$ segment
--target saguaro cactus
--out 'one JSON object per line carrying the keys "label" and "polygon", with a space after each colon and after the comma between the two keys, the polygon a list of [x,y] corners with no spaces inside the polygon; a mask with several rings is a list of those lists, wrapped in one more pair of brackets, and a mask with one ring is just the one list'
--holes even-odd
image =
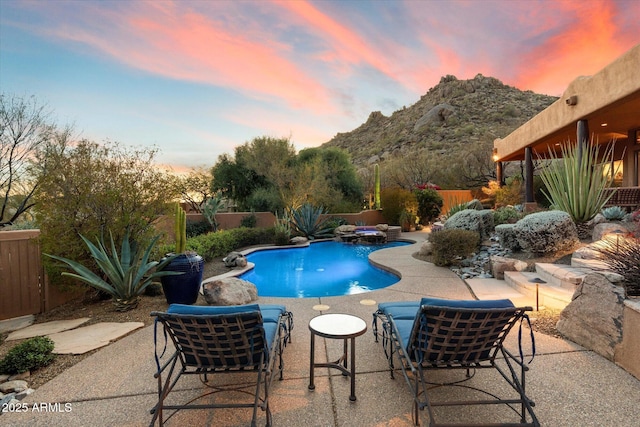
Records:
{"label": "saguaro cactus", "polygon": [[186,213],[178,203],[176,207],[175,222],[175,228],[176,250],[176,254],[184,253],[186,249]]}
{"label": "saguaro cactus", "polygon": [[374,167],[375,189],[375,209],[379,210],[381,208],[380,205],[380,176],[379,165],[376,163]]}

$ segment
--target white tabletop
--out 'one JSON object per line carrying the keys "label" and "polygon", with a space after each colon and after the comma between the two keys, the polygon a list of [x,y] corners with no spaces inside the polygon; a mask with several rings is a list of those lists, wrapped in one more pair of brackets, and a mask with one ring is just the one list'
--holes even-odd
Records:
{"label": "white tabletop", "polygon": [[309,323],[309,328],[316,333],[328,337],[333,337],[337,338],[358,336],[366,332],[367,327],[365,321],[358,317],[346,314],[325,314],[313,318]]}

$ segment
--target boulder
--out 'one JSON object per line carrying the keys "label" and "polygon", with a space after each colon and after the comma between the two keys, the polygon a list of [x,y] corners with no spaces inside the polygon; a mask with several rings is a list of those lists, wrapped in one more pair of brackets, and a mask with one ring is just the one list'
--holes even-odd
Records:
{"label": "boulder", "polygon": [[305,237],[301,236],[296,236],[290,239],[291,243],[296,245],[308,243],[308,239]]}
{"label": "boulder", "polygon": [[614,360],[615,349],[622,341],[622,332],[624,301],[624,290],[621,286],[617,286],[608,281],[605,276],[596,273],[586,275],[582,283],[577,287],[571,302],[561,313],[556,328],[565,337],[588,349],[593,351],[610,360]]}
{"label": "boulder", "polygon": [[15,380],[9,381],[0,384],[0,392],[5,393],[18,392],[22,392],[28,388],[28,383],[23,380]]}
{"label": "boulder", "polygon": [[414,127],[414,132],[417,132],[424,128],[426,128],[431,125],[440,125],[445,122],[447,118],[455,114],[455,108],[448,104],[439,104],[432,108],[415,122]]}
{"label": "boulder", "polygon": [[594,242],[602,239],[606,234],[612,234],[611,237],[615,239],[617,233],[621,238],[629,234],[630,234],[630,229],[624,223],[618,222],[604,222],[595,225],[592,233],[592,239]]}
{"label": "boulder", "polygon": [[500,280],[504,280],[504,271],[524,271],[529,265],[525,262],[520,260],[499,256],[494,255],[490,257],[490,262],[491,270],[493,277]]}
{"label": "boulder", "polygon": [[258,296],[256,287],[253,283],[234,277],[230,277],[209,282],[203,283],[203,294],[208,305],[243,305],[257,300]]}
{"label": "boulder", "polygon": [[247,263],[246,259],[242,253],[238,252],[230,252],[223,260],[225,266],[233,268],[234,267],[246,267]]}
{"label": "boulder", "polygon": [[355,225],[345,224],[346,225],[341,225],[337,227],[334,231],[336,234],[341,233],[353,233],[356,231],[356,227]]}

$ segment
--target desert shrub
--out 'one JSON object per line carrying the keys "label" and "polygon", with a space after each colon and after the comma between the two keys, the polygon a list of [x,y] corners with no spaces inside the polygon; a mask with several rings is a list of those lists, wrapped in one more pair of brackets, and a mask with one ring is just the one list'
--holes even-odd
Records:
{"label": "desert shrub", "polygon": [[504,206],[494,210],[493,215],[494,225],[507,224],[512,224],[516,222],[524,216],[520,211],[513,207],[509,206]]}
{"label": "desert shrub", "polygon": [[0,362],[0,373],[13,375],[37,369],[48,365],[56,358],[52,352],[54,348],[54,343],[49,337],[35,337],[24,341],[11,349]]}
{"label": "desert shrub", "polygon": [[381,189],[381,198],[382,214],[386,221],[391,225],[401,225],[400,217],[402,212],[405,211],[412,213],[417,212],[417,201],[414,193],[410,191],[397,187],[389,187]]}
{"label": "desert shrub", "polygon": [[443,205],[443,200],[440,194],[436,190],[429,188],[414,191],[417,202],[417,215],[419,218],[420,224],[425,225],[431,222],[439,216]]}
{"label": "desert shrub", "polygon": [[502,205],[511,205],[516,204],[521,202],[523,198],[523,182],[521,178],[517,176],[511,177],[506,179],[506,185],[500,188],[496,193],[496,203]]}
{"label": "desert shrub", "polygon": [[501,246],[502,247],[513,251],[517,251],[521,250],[521,248],[517,238],[517,235],[514,229],[514,224],[500,224],[495,226],[495,232]]}
{"label": "desert shrub", "polygon": [[240,226],[242,227],[251,228],[255,228],[257,224],[257,217],[254,212],[249,215],[245,216],[241,218]]}
{"label": "desert shrub", "polygon": [[626,211],[622,208],[618,206],[610,206],[612,207],[605,208],[601,211],[602,215],[609,221],[622,220],[626,215]]}
{"label": "desert shrub", "polygon": [[607,236],[595,245],[591,246],[596,252],[598,258],[603,262],[608,265],[611,270],[621,275],[624,279],[622,282],[627,296],[640,296],[640,240],[632,237],[624,238]]}
{"label": "desert shrub", "polygon": [[513,205],[521,202],[522,200],[523,188],[522,179],[517,176],[507,178],[504,186],[502,186],[496,181],[490,181],[487,187],[482,187],[482,192],[485,194],[498,205]]}
{"label": "desert shrub", "polygon": [[572,249],[579,241],[576,226],[569,214],[563,211],[556,210],[543,212],[534,213],[526,216],[517,222],[514,226],[514,230],[517,236],[518,241],[523,250],[534,253],[554,253],[563,250]]}
{"label": "desert shrub", "polygon": [[439,266],[446,266],[456,264],[460,261],[476,251],[480,242],[480,236],[478,232],[459,229],[449,229],[430,234],[429,240],[432,244],[434,263]]}
{"label": "desert shrub", "polygon": [[444,225],[444,229],[460,229],[474,231],[485,237],[489,235],[493,229],[493,213],[489,210],[485,210],[465,209],[448,218]]}
{"label": "desert shrub", "polygon": [[[327,227],[334,229],[342,225],[345,225],[349,223],[346,219],[339,217],[331,217],[327,219]],[[362,224],[355,224],[358,225],[365,225],[364,223]]]}
{"label": "desert shrub", "polygon": [[187,238],[194,237],[203,234],[205,234],[211,231],[211,226],[206,220],[202,221],[193,221],[187,220],[186,225],[186,232]]}

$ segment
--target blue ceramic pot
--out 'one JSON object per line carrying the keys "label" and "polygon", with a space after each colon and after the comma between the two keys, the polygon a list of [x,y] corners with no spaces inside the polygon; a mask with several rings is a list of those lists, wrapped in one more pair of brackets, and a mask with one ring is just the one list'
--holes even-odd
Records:
{"label": "blue ceramic pot", "polygon": [[172,271],[181,272],[182,274],[177,275],[161,276],[161,281],[163,290],[168,304],[194,304],[197,300],[203,275],[204,261],[202,257],[196,254],[180,254],[171,261],[168,265],[164,267],[163,271]]}

